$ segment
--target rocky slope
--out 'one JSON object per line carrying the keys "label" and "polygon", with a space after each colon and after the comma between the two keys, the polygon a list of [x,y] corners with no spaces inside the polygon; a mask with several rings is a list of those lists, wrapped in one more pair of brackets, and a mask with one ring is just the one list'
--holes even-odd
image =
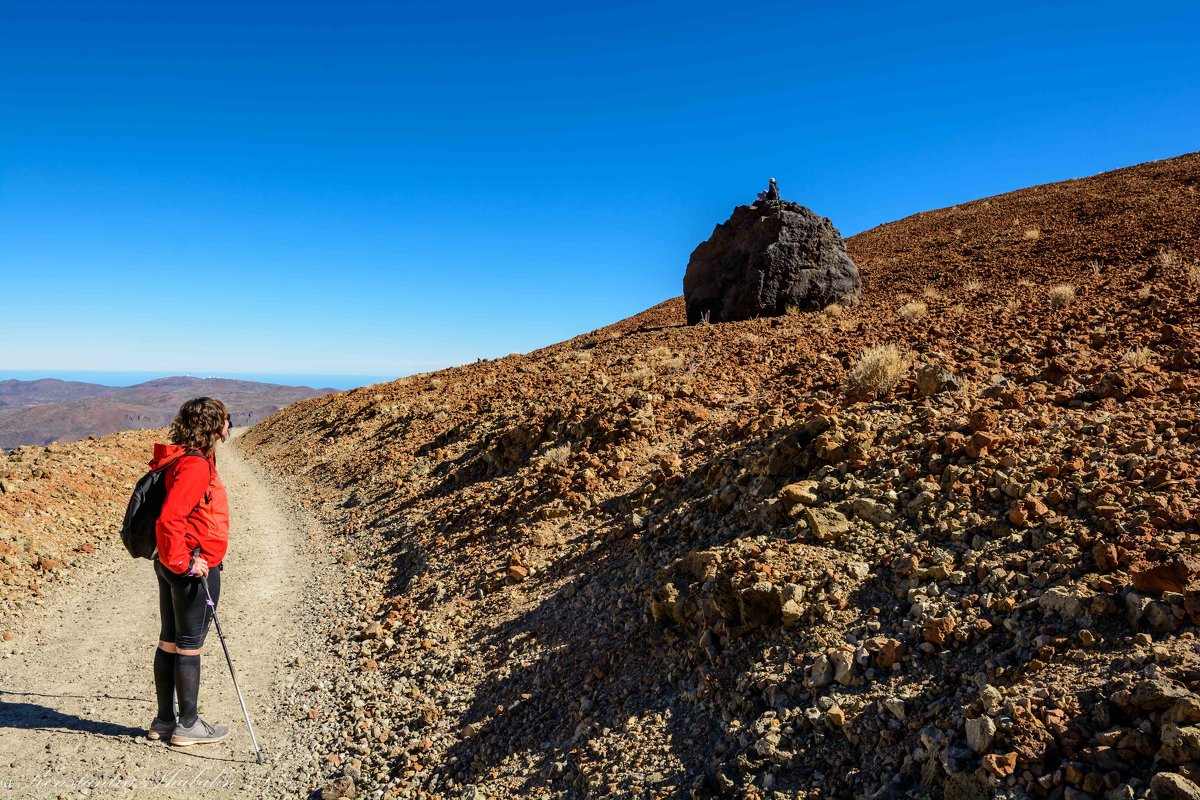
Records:
{"label": "rocky slope", "polygon": [[79,561],[86,558],[102,541],[118,536],[131,489],[146,470],[155,439],[163,441],[164,430],[122,432],[69,444],[18,447],[6,452],[0,450],[0,638],[9,636],[5,623],[30,599],[41,597],[53,583],[66,579]]}
{"label": "rocky slope", "polygon": [[348,666],[335,680],[354,699],[316,743],[328,774],[395,796],[1096,797],[1200,797],[1200,661],[1195,650],[1200,369],[1198,153],[916,215],[855,236],[846,243],[863,276],[863,303],[853,309],[687,328],[681,298],[546,349],[299,403],[248,430],[239,445],[284,476],[326,522],[365,575],[358,620],[334,622],[332,646]]}

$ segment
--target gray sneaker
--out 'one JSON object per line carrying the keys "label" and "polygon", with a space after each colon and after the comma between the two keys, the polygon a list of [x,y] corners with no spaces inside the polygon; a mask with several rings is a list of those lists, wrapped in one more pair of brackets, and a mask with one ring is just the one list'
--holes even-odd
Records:
{"label": "gray sneaker", "polygon": [[176,726],[176,722],[173,718],[167,722],[156,717],[150,725],[146,735],[147,739],[152,740],[169,739]]}
{"label": "gray sneaker", "polygon": [[216,742],[226,738],[229,734],[229,726],[221,725],[211,725],[198,717],[193,725],[186,727],[181,723],[176,725],[170,739],[171,745],[184,746]]}

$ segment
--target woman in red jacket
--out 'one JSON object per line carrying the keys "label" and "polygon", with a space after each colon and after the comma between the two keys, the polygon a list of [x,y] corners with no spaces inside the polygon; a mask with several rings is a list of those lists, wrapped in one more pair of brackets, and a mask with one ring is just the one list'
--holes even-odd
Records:
{"label": "woman in red jacket", "polygon": [[[165,478],[166,498],[156,526],[157,554],[154,567],[158,579],[161,629],[153,666],[159,710],[146,735],[151,739],[169,739],[171,744],[181,746],[219,741],[229,734],[228,726],[209,724],[199,717],[197,709],[202,648],[212,615],[207,606],[200,578],[206,576],[214,604],[219,601],[221,564],[226,552],[229,533],[228,497],[216,469],[215,444],[228,438],[230,418],[222,401],[202,396],[184,403],[171,425],[169,445],[155,444],[150,469],[166,468]],[[177,696],[179,713],[176,721],[172,700]]]}

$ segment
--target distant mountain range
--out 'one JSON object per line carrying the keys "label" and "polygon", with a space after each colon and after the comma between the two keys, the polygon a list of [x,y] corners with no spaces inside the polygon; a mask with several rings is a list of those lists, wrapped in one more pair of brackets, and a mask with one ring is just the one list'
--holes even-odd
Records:
{"label": "distant mountain range", "polygon": [[331,388],[318,389],[231,379],[176,376],[157,379],[126,387],[115,387],[83,382],[52,379],[0,381],[0,447],[8,449],[22,445],[44,445],[54,441],[76,441],[91,435],[99,436],[121,430],[165,427],[170,424],[182,403],[191,398],[208,395],[222,400],[230,411],[235,426],[250,425],[295,402],[337,392]]}

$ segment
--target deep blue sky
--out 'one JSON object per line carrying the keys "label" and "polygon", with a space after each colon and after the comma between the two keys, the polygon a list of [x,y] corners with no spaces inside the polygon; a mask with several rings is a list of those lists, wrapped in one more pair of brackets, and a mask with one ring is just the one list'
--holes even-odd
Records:
{"label": "deep blue sky", "polygon": [[679,293],[688,254],[739,203],[748,202],[773,174],[785,195],[831,218],[846,235],[926,209],[1200,149],[1200,5],[1192,2],[994,4],[738,2],[509,3],[297,2],[73,2],[6,0],[0,7],[0,368],[142,370],[176,373],[280,372],[400,374],[538,347],[604,325]]}

